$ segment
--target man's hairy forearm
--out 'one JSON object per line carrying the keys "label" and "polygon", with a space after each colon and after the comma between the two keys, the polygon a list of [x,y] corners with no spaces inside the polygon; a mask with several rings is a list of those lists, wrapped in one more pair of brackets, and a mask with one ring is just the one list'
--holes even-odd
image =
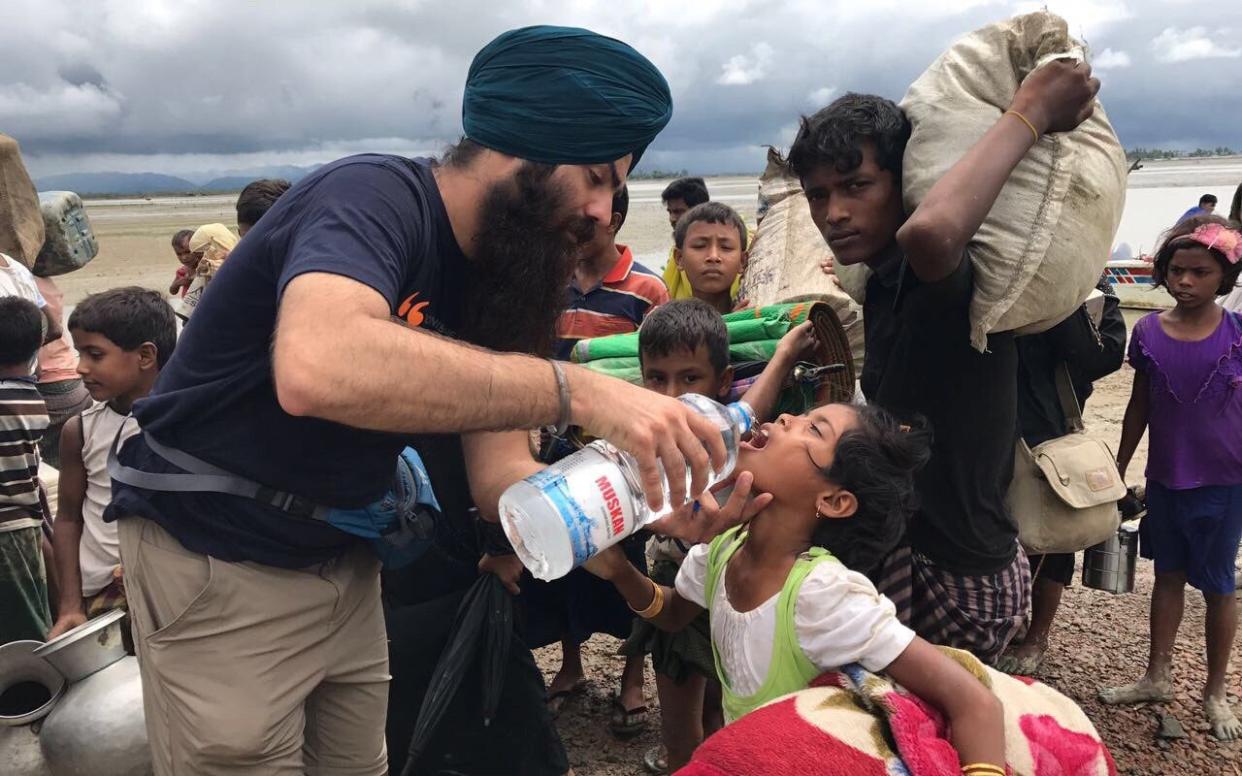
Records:
{"label": "man's hairy forearm", "polygon": [[487,431],[527,428],[556,422],[559,405],[554,373],[548,362],[528,356],[495,353],[387,321],[355,317],[348,333],[319,330],[318,342],[289,343],[289,353],[282,353],[279,329],[277,336],[277,381],[282,378],[280,358],[292,358],[292,369],[306,370],[300,379],[305,407],[293,400],[295,414],[311,415],[359,428],[408,433]]}

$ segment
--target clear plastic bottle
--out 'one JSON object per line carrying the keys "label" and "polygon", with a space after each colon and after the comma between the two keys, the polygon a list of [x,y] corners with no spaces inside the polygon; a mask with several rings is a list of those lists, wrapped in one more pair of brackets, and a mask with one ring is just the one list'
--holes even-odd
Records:
{"label": "clear plastic bottle", "polygon": [[[532,476],[510,486],[499,499],[500,522],[521,561],[537,579],[556,580],[601,551],[669,513],[669,486],[663,477],[663,508],[657,512],[648,508],[640,482],[636,459],[601,439]],[[685,394],[678,399],[718,425],[728,455],[724,468],[712,474],[710,485],[729,477],[737,461],[738,444],[754,422],[753,412],[743,401],[725,406],[698,394]],[[687,492],[691,474],[687,471]]]}

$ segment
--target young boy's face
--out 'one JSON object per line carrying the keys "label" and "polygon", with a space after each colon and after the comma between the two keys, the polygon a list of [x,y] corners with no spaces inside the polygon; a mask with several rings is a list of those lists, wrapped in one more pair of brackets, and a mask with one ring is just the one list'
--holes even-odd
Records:
{"label": "young boy's face", "polygon": [[675,254],[678,265],[686,274],[692,288],[696,293],[713,294],[727,293],[742,270],[744,255],[742,249],[741,238],[735,225],[700,221],[689,225],[682,247]]}
{"label": "young boy's face", "polygon": [[728,368],[722,373],[717,373],[711,362],[707,346],[700,344],[692,351],[686,348],[678,348],[665,355],[644,354],[642,360],[642,374],[645,388],[672,398],[688,393],[695,393],[717,400],[725,398],[728,394],[731,382],[732,370]]}
{"label": "young boy's face", "polygon": [[849,265],[869,261],[880,256],[893,244],[898,230],[905,220],[900,181],[892,172],[881,168],[877,162],[873,145],[867,142],[862,148],[862,161],[858,167],[848,172],[841,172],[831,165],[819,166],[802,181],[814,222],[829,245],[838,263]]}
{"label": "young boy's face", "polygon": [[678,198],[667,200],[664,203],[669,217],[670,227],[675,228],[678,221],[690,208],[683,199]]}
{"label": "young boy's face", "polygon": [[[189,239],[183,239],[174,244],[174,249],[177,259],[183,266],[190,267],[197,265],[198,259],[194,253],[189,250]],[[196,255],[201,258],[201,254]]]}
{"label": "young boy's face", "polygon": [[154,348],[145,345],[134,351],[125,350],[100,333],[85,331],[81,329],[71,329],[71,335],[79,355],[79,362],[77,370],[92,398],[98,401],[107,401],[134,391],[141,383],[144,369],[152,366],[153,355],[147,351]]}

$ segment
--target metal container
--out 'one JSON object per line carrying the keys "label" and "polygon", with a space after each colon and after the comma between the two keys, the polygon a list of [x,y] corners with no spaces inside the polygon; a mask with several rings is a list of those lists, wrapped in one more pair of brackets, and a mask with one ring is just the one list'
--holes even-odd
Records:
{"label": "metal container", "polygon": [[59,275],[81,269],[98,254],[98,243],[81,199],[76,193],[64,191],[39,192],[39,199],[45,227],[45,240],[32,268],[33,274],[43,277]]}
{"label": "metal container", "polygon": [[7,776],[54,776],[41,751],[37,724],[12,727],[0,726],[0,770]]}
{"label": "metal container", "polygon": [[1115,535],[1109,539],[1085,550],[1082,574],[1082,584],[1086,587],[1116,594],[1130,593],[1134,590],[1138,551],[1138,526],[1133,524],[1123,524]]}
{"label": "metal container", "polygon": [[[39,690],[34,685],[40,686],[46,691],[47,697],[46,701],[19,704],[9,709],[9,702],[0,714],[0,726],[19,726],[28,724],[44,717],[50,712],[65,691],[66,681],[59,671],[45,660],[35,655],[36,648],[42,646],[41,642],[23,639],[0,646],[0,697],[10,692],[25,689]],[[14,703],[20,700],[11,695],[7,698]]]}
{"label": "metal container", "polygon": [[137,659],[127,656],[71,686],[65,696],[43,723],[39,736],[41,749],[53,776],[143,776],[153,773],[152,759],[146,731],[142,688]]}
{"label": "metal container", "polygon": [[54,667],[72,684],[118,661],[126,655],[123,642],[121,622],[126,613],[122,610],[114,610],[89,621],[40,646],[33,655],[43,658]]}

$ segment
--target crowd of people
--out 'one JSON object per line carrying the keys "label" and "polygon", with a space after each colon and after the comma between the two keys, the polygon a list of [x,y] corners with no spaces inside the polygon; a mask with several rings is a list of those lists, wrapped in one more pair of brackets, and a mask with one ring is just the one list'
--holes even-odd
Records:
{"label": "crowd of people", "polygon": [[[868,265],[861,401],[775,416],[776,396],[816,341],[809,323],[792,328],[756,381],[736,396],[723,315],[749,305],[739,294],[752,229],[697,178],[675,180],[661,193],[673,235],[663,278],[618,241],[630,207],[626,178],[672,114],[668,85],[656,67],[624,43],[577,29],[542,27],[506,32],[478,53],[466,81],[462,140],[438,160],[360,154],[321,167],[299,182],[256,180],[237,200],[237,231],[211,223],[172,236],[178,267],[166,296],[131,286],[88,295],[63,323],[59,291],[0,254],[0,603],[0,640],[51,639],[112,608],[126,608],[140,670],[154,772],[235,773],[569,773],[569,759],[553,725],[586,681],[580,648],[593,633],[615,636],[624,659],[609,730],[628,738],[654,724],[642,690],[648,657],[655,673],[662,745],[642,757],[655,774],[686,766],[705,737],[758,707],[849,663],[883,673],[946,716],[963,774],[1005,773],[1004,709],[984,683],[936,647],[954,647],[1019,675],[1038,672],[1063,589],[1073,578],[1074,555],[1027,556],[1006,500],[1018,437],[1032,447],[1072,430],[1057,388],[1063,371],[1080,407],[1095,381],[1122,367],[1127,327],[1109,290],[1042,335],[991,334],[982,352],[968,341],[974,267],[965,252],[1016,165],[1044,134],[1071,131],[1090,115],[1099,85],[1087,65],[1056,61],[1025,80],[1007,113],[910,213],[902,203],[902,161],[911,123],[893,101],[851,93],[802,120],[786,160],[838,265]],[[1107,704],[1171,700],[1172,647],[1187,582],[1208,600],[1206,719],[1219,740],[1242,738],[1225,682],[1237,620],[1234,567],[1242,525],[1242,316],[1215,302],[1235,288],[1242,260],[1241,185],[1229,219],[1192,212],[1165,236],[1154,271],[1176,304],[1139,322],[1128,348],[1136,377],[1117,457],[1123,475],[1145,430],[1151,436],[1143,548],[1155,559],[1150,666],[1138,683],[1101,692]],[[651,508],[660,507],[665,475],[673,513],[553,583],[530,578],[498,523],[499,493],[596,436],[634,455]],[[483,720],[474,691],[455,696],[432,744],[407,761],[406,747],[462,595],[480,572],[498,577],[519,610],[497,720]],[[757,417],[723,504],[703,487],[725,454],[718,430],[674,399],[685,393],[744,402]],[[569,361],[579,340],[637,331],[642,386],[612,380]],[[393,540],[417,494],[394,486],[394,465],[422,467],[434,491],[434,531]],[[546,689],[530,650],[559,643],[562,664]],[[40,488],[40,463],[60,469],[55,505]]]}

